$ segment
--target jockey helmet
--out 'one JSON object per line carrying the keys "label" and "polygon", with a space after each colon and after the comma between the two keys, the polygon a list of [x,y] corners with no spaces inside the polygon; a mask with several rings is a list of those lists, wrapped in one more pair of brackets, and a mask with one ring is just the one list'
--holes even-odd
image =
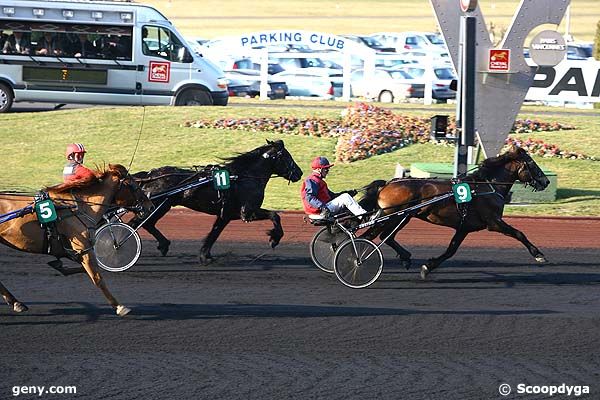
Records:
{"label": "jockey helmet", "polygon": [[80,153],[86,153],[85,146],[84,148],[83,144],[77,143],[72,143],[67,145],[66,152],[66,156],[68,159],[71,154]]}
{"label": "jockey helmet", "polygon": [[327,158],[322,156],[318,156],[311,161],[311,169],[315,170],[316,169],[329,168],[335,165],[336,164],[330,164],[328,159]]}

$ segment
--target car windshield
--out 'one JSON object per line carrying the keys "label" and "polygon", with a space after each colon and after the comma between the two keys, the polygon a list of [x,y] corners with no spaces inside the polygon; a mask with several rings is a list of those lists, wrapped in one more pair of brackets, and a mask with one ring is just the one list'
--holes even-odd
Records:
{"label": "car windshield", "polygon": [[326,68],[326,65],[318,58],[307,58],[306,61],[306,65],[310,67],[315,67]]}
{"label": "car windshield", "polygon": [[426,36],[432,44],[439,45],[443,45],[445,44],[442,37],[440,35],[434,34],[428,34],[430,35],[426,35]]}
{"label": "car windshield", "polygon": [[408,73],[405,71],[399,70],[397,71],[391,71],[390,74],[391,75],[393,79],[413,79],[413,77]]}
{"label": "car windshield", "polygon": [[436,75],[438,79],[448,80],[449,79],[454,79],[455,77],[454,73],[453,72],[450,68],[439,68],[435,69],[435,75]]}
{"label": "car windshield", "polygon": [[362,39],[369,47],[378,46],[382,47],[382,43],[375,39],[371,37],[365,37],[362,37]]}

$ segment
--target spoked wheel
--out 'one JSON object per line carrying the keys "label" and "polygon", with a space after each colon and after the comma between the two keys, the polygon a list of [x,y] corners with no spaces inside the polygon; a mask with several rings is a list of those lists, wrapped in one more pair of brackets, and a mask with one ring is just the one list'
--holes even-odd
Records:
{"label": "spoked wheel", "polygon": [[348,236],[344,233],[335,228],[324,227],[315,234],[309,246],[311,259],[316,266],[323,271],[330,274],[334,274],[334,256],[337,249],[342,242],[348,239]]}
{"label": "spoked wheel", "polygon": [[104,269],[111,272],[118,272],[125,271],[136,263],[141,253],[141,241],[137,232],[128,225],[120,222],[111,222],[101,227],[96,231],[94,249],[99,266]]}
{"label": "spoked wheel", "polygon": [[337,278],[345,285],[352,288],[363,288],[368,286],[377,280],[381,273],[383,268],[383,257],[381,252],[377,246],[369,240],[362,238],[353,240],[348,240],[341,244],[335,254],[334,261],[334,271]]}

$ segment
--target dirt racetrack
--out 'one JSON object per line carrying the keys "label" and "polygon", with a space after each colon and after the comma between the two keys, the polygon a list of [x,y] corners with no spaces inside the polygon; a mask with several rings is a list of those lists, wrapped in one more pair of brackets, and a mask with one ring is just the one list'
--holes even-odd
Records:
{"label": "dirt racetrack", "polygon": [[[123,320],[115,316],[97,289],[82,275],[63,277],[45,265],[49,257],[29,255],[0,246],[0,280],[31,309],[21,316],[0,305],[0,398],[89,399],[505,399],[574,398],[565,395],[517,394],[517,385],[589,386],[590,394],[575,398],[600,399],[600,266],[598,262],[600,230],[599,219],[507,219],[544,252],[550,262],[539,267],[520,244],[499,234],[475,233],[451,260],[442,265],[427,281],[421,281],[416,267],[429,256],[440,254],[453,231],[413,221],[397,238],[413,252],[413,270],[400,269],[388,249],[383,275],[371,288],[351,290],[311,265],[306,246],[315,228],[301,223],[301,213],[284,213],[282,220],[286,235],[278,248],[271,250],[264,235],[269,223],[235,223],[228,227],[212,252],[219,259],[207,267],[197,266],[199,239],[207,233],[212,217],[175,209],[161,223],[162,231],[174,241],[169,255],[161,258],[153,243],[144,235],[144,250],[138,264],[128,271],[116,274],[102,273],[113,293],[134,311]],[[77,386],[77,394],[13,396],[14,386]],[[502,398],[497,389],[502,382],[512,386],[512,394]]]}

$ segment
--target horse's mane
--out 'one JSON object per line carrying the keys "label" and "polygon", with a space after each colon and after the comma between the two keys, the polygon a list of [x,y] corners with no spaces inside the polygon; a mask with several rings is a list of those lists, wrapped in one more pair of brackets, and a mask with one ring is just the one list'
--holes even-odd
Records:
{"label": "horse's mane", "polygon": [[267,144],[252,150],[245,153],[239,153],[235,156],[220,158],[225,164],[225,166],[229,166],[249,163],[255,160],[257,156],[262,156],[267,150],[271,149],[274,145],[283,147],[284,145],[282,140],[276,140],[278,141],[268,142]]}
{"label": "horse's mane", "polygon": [[491,178],[491,173],[498,167],[502,166],[511,161],[515,160],[520,154],[523,150],[516,146],[512,145],[503,152],[497,156],[488,158],[484,160],[479,164],[478,169],[469,175],[475,179],[487,179]]}
{"label": "horse's mane", "polygon": [[45,188],[46,191],[51,191],[55,193],[63,193],[75,189],[81,189],[90,187],[108,177],[109,176],[116,176],[121,179],[127,176],[128,172],[124,166],[119,164],[109,164],[108,167],[96,167],[96,171],[93,171],[94,175],[88,178],[81,179],[70,182],[63,183],[51,186]]}

